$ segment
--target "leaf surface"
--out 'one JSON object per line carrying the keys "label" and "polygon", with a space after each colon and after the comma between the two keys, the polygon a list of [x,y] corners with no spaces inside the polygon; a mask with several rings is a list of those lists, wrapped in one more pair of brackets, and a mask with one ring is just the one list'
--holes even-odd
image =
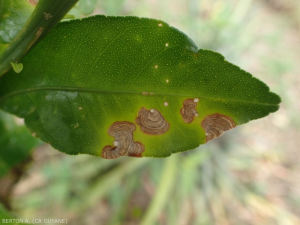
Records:
{"label": "leaf surface", "polygon": [[23,59],[24,69],[19,75],[12,71],[0,78],[0,108],[25,119],[25,123],[32,133],[55,148],[68,154],[78,154],[83,153],[101,156],[107,151],[110,155],[105,158],[111,158],[122,155],[157,157],[166,157],[173,153],[193,149],[219,135],[224,131],[254,119],[258,119],[278,110],[280,98],[269,90],[265,84],[226,60],[218,53],[208,50],[199,49],[193,41],[180,31],[161,21],[151,19],[131,17],[114,17],[97,16],[79,20],[75,20],[61,23]]}

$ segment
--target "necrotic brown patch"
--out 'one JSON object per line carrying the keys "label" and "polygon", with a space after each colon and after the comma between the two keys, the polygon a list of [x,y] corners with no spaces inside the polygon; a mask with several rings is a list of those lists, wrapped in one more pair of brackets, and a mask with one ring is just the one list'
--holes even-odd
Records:
{"label": "necrotic brown patch", "polygon": [[142,143],[138,142],[134,142],[133,137],[133,132],[135,131],[136,127],[134,124],[126,121],[122,121],[120,122],[116,122],[112,124],[108,130],[109,135],[113,136],[115,138],[114,145],[115,146],[112,146],[108,145],[103,148],[101,157],[108,159],[114,159],[126,155],[136,157],[142,157],[142,152],[144,151],[144,147]]}
{"label": "necrotic brown patch", "polygon": [[144,108],[141,108],[136,119],[136,124],[140,125],[141,131],[147,134],[154,135],[158,135],[166,133],[169,130],[170,126],[163,116],[158,110],[154,109],[148,110],[143,107]]}
{"label": "necrotic brown patch", "polygon": [[233,120],[229,117],[221,114],[216,113],[216,114],[209,115],[205,117],[201,124],[201,126],[205,129],[206,135],[206,142],[207,142],[222,135],[225,131],[229,130],[235,127],[236,125]]}
{"label": "necrotic brown patch", "polygon": [[196,111],[197,104],[199,100],[197,99],[187,99],[183,102],[183,106],[180,111],[181,114],[184,122],[189,123],[190,123],[194,120],[194,116],[198,116],[197,109]]}
{"label": "necrotic brown patch", "polygon": [[27,0],[30,4],[35,6],[35,4],[36,6],[39,0]]}

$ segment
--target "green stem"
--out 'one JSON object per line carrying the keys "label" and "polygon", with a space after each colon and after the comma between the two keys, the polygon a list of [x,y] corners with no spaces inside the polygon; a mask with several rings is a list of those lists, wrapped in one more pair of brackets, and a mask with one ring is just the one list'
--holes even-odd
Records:
{"label": "green stem", "polygon": [[22,31],[18,35],[8,46],[0,57],[0,77],[11,69],[11,62],[15,63],[19,63],[21,60],[30,50],[36,44],[54,27],[60,22],[60,21],[75,4],[79,0],[40,0],[31,16],[28,20]]}
{"label": "green stem", "polygon": [[176,167],[178,163],[178,158],[177,154],[175,154],[164,160],[166,160],[165,166],[161,177],[160,182],[155,195],[147,211],[140,224],[141,225],[150,225],[155,224],[156,220],[164,207],[167,203],[168,199],[171,195],[171,192],[174,187],[175,183],[176,171]]}

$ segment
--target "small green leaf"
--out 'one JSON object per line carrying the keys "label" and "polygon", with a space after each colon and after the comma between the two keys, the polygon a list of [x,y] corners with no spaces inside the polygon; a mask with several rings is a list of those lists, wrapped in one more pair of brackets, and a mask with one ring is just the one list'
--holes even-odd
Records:
{"label": "small green leaf", "polygon": [[13,69],[16,73],[20,73],[23,69],[23,64],[21,63],[17,63],[11,62],[11,64],[13,68]]}
{"label": "small green leaf", "polygon": [[12,167],[16,165],[30,155],[32,150],[39,142],[37,139],[33,138],[24,125],[17,124],[15,117],[6,113],[0,111],[0,177],[4,176]]}
{"label": "small green leaf", "polygon": [[63,20],[70,19],[75,19],[75,16],[73,15],[68,15],[70,14],[66,15],[63,19]]}
{"label": "small green leaf", "polygon": [[131,17],[116,17],[97,16],[79,20],[75,20],[61,23],[23,59],[24,69],[19,75],[11,72],[0,78],[0,107],[4,110],[25,118],[25,123],[32,133],[55,148],[68,154],[78,154],[82,153],[112,158],[122,155],[156,157],[165,157],[177,152],[187,151],[207,142],[229,129],[254,119],[258,119],[278,110],[280,98],[269,90],[265,84],[226,60],[218,53],[208,50],[199,49],[191,39],[178,30],[161,21],[151,19]]}

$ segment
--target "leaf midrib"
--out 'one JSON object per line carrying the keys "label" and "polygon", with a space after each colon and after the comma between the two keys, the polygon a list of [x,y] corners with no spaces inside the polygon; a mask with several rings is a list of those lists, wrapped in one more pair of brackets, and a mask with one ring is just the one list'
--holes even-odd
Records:
{"label": "leaf midrib", "polygon": [[[117,91],[101,90],[89,88],[76,87],[64,86],[45,86],[41,87],[37,87],[31,88],[15,91],[3,96],[4,97],[0,98],[0,104],[8,99],[17,95],[22,94],[33,92],[46,91],[56,91],[77,92],[85,92],[94,93],[115,94],[125,94],[142,95],[142,92],[132,91]],[[177,97],[194,98],[202,98],[211,100],[216,101],[226,101],[231,102],[229,101],[238,102],[252,104],[268,106],[278,106],[278,104],[273,104],[261,102],[248,101],[244,100],[236,99],[228,98],[230,99],[222,98],[223,99],[203,96],[197,95],[198,96],[193,95],[162,93],[154,93],[155,96],[173,96]]]}

